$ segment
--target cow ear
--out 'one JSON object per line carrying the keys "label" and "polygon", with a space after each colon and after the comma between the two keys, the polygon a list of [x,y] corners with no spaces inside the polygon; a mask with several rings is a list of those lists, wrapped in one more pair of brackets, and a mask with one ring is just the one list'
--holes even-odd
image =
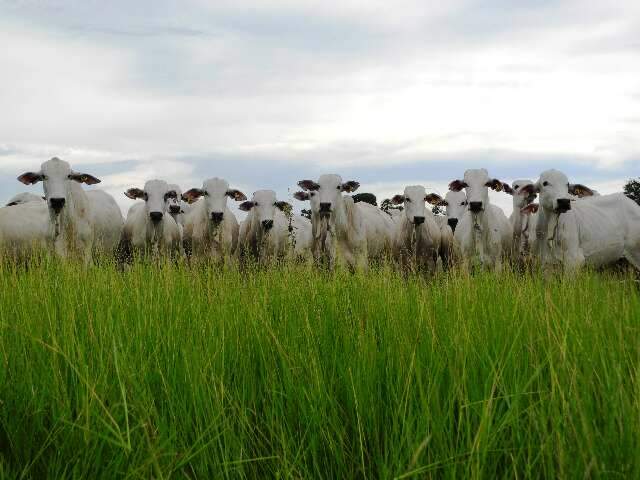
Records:
{"label": "cow ear", "polygon": [[249,211],[254,207],[255,203],[252,201],[245,201],[239,205],[238,208],[243,211]]}
{"label": "cow ear", "polygon": [[425,195],[425,201],[430,204],[433,205],[440,205],[443,201],[442,197],[437,194],[433,193],[432,193]]}
{"label": "cow ear", "polygon": [[190,204],[194,202],[200,197],[204,195],[204,191],[201,189],[197,188],[193,188],[183,193],[182,198],[184,199],[183,200]]}
{"label": "cow ear", "polygon": [[538,193],[538,188],[536,185],[532,184],[528,184],[523,186],[520,190],[519,195],[525,196],[533,195],[537,193]]}
{"label": "cow ear", "polygon": [[514,190],[513,189],[510,185],[506,183],[502,183],[502,187],[504,192],[510,195],[512,195],[514,194]]}
{"label": "cow ear", "polygon": [[25,172],[17,178],[17,180],[26,185],[31,185],[39,182],[43,180],[43,176],[41,173],[31,172]]}
{"label": "cow ear", "polygon": [[451,181],[449,185],[449,189],[452,191],[458,192],[467,187],[467,184],[463,181],[458,179],[458,180]]}
{"label": "cow ear", "polygon": [[584,197],[589,197],[594,195],[594,192],[588,187],[581,184],[569,184],[569,193],[576,196],[581,198]]}
{"label": "cow ear", "polygon": [[226,192],[226,195],[235,200],[236,201],[242,201],[247,200],[247,199],[246,195],[242,192],[236,189],[231,189]]}
{"label": "cow ear", "polygon": [[144,196],[144,192],[142,189],[136,188],[131,188],[124,192],[125,196],[133,200],[143,198]]}
{"label": "cow ear", "polygon": [[503,184],[504,183],[499,180],[494,178],[494,179],[488,181],[485,185],[485,186],[489,187],[495,191],[500,192],[503,190]]}
{"label": "cow ear", "polygon": [[285,201],[276,201],[274,205],[280,210],[284,212],[290,211],[293,208],[292,205]]}
{"label": "cow ear", "polygon": [[530,214],[537,213],[539,209],[539,204],[532,203],[524,207],[520,210],[523,214]]}
{"label": "cow ear", "polygon": [[294,198],[300,201],[305,201],[309,200],[310,196],[308,192],[300,191],[296,192],[293,195]]}
{"label": "cow ear", "polygon": [[92,185],[96,184],[101,183],[101,180],[89,174],[83,173],[76,173],[74,172],[69,175],[69,179],[73,180],[79,183],[83,183],[87,185]]}
{"label": "cow ear", "polygon": [[341,186],[341,190],[342,192],[351,193],[357,190],[360,186],[359,182],[351,180],[351,181],[344,182]]}
{"label": "cow ear", "polygon": [[315,182],[311,180],[302,180],[297,183],[297,185],[306,191],[315,191],[319,190],[320,186]]}
{"label": "cow ear", "polygon": [[395,205],[399,205],[404,203],[405,201],[405,196],[403,195],[397,194],[399,195],[394,195],[391,200],[391,202]]}

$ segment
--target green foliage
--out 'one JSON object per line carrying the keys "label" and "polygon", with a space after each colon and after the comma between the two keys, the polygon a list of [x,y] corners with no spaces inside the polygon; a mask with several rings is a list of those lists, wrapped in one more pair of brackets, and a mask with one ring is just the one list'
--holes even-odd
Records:
{"label": "green foliage", "polygon": [[441,274],[429,283],[417,276],[404,277],[383,267],[366,275],[328,274],[302,266],[242,272],[208,267],[134,265],[123,273],[109,265],[87,268],[53,262],[39,267],[0,270],[0,478],[82,478],[513,478],[640,478],[640,323],[640,296],[633,278],[585,272],[576,278],[559,279],[517,274]]}
{"label": "green foliage", "polygon": [[639,205],[640,205],[640,178],[638,179],[632,179],[627,182],[624,187],[624,193]]}

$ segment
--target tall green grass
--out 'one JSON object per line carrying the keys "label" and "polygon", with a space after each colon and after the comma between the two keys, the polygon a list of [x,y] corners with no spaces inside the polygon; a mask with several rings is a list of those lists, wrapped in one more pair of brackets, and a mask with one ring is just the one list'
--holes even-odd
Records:
{"label": "tall green grass", "polygon": [[284,267],[268,271],[238,271],[201,267],[135,265],[124,273],[109,265],[87,268],[50,262],[38,268],[4,268],[0,273],[0,477],[17,478],[519,478],[640,478],[640,296],[636,282],[628,276],[590,273],[563,279],[521,274],[442,274],[427,282],[418,277],[404,277],[383,267],[363,276],[321,273],[307,267]]}

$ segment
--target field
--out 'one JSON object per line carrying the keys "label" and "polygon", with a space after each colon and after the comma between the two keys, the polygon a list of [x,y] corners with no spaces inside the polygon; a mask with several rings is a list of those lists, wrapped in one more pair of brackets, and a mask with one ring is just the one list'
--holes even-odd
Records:
{"label": "field", "polygon": [[50,262],[37,268],[0,268],[0,478],[574,478],[640,478],[640,296],[637,280],[625,274],[588,272],[566,279],[516,274],[442,274],[427,282],[416,276],[403,277],[382,266],[363,276],[344,273],[327,274],[301,266],[246,272],[199,267],[135,265],[123,274],[110,265],[87,268]]}

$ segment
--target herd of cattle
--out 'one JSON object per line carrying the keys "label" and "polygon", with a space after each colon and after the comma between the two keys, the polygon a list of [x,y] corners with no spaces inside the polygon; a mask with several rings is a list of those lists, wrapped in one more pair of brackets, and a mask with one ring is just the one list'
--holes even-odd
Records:
{"label": "herd of cattle", "polygon": [[[604,266],[624,259],[640,271],[640,207],[623,194],[600,195],[584,185],[570,184],[566,176],[557,170],[544,171],[537,181],[517,180],[510,185],[489,176],[485,169],[466,170],[463,178],[452,181],[444,199],[420,186],[410,186],[390,200],[399,207],[385,211],[365,202],[355,203],[350,194],[359,188],[359,182],[342,180],[339,175],[322,175],[317,181],[301,180],[294,199],[310,202],[311,219],[293,213],[290,203],[277,199],[274,190],[257,190],[250,199],[219,177],[206,180],[201,187],[185,191],[162,180],[150,180],[141,188],[130,188],[124,195],[137,200],[124,219],[113,197],[101,190],[85,190],[81,187],[101,182],[92,175],[73,171],[67,162],[54,158],[42,164],[40,171],[23,173],[17,179],[28,186],[42,181],[44,196],[23,193],[15,196],[0,211],[0,255],[25,257],[36,249],[48,249],[63,257],[75,257],[89,264],[97,254],[113,254],[122,263],[137,257],[167,255],[174,257],[207,258],[224,262],[242,262],[249,258],[263,263],[279,259],[307,259],[333,266],[344,265],[355,271],[366,269],[370,261],[388,257],[403,267],[430,270],[475,264],[499,271],[505,262],[516,260],[536,261],[573,270],[583,265]],[[500,208],[490,203],[489,188],[513,196],[513,213],[509,219]],[[248,215],[240,224],[226,203],[234,199]],[[427,204],[444,206],[447,216],[434,215]]]}

